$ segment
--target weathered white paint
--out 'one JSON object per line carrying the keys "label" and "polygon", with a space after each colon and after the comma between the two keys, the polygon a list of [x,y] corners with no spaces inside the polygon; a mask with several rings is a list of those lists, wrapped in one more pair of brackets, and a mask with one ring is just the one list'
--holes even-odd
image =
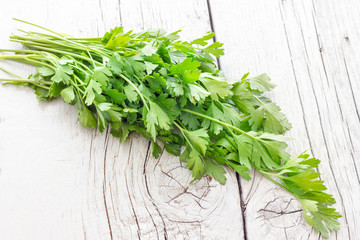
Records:
{"label": "weathered white paint", "polygon": [[[228,78],[239,78],[248,71],[255,75],[266,71],[278,86],[270,95],[281,107],[293,124],[293,128],[288,134],[295,139],[289,143],[289,151],[295,155],[307,149],[316,157],[322,160],[319,170],[322,174],[321,179],[325,181],[329,191],[334,194],[337,201],[336,206],[343,216],[341,220],[341,230],[331,235],[330,239],[358,239],[360,235],[358,227],[360,210],[357,200],[360,196],[359,175],[360,165],[358,160],[360,152],[359,83],[360,55],[358,49],[360,38],[360,30],[358,25],[360,5],[359,1],[314,1],[310,0],[300,1],[285,0],[273,1],[252,1],[250,5],[247,1],[222,1],[210,0],[212,17],[218,40],[225,43],[226,54],[221,60],[221,66]],[[248,239],[318,239],[319,235],[306,225],[301,213],[295,210],[300,209],[291,195],[286,194],[258,174],[254,174],[254,182],[241,181],[242,192],[241,196],[245,209],[245,224]],[[233,23],[229,31],[229,22]]]}
{"label": "weathered white paint", "polygon": [[[152,158],[148,142],[135,134],[123,145],[109,134],[82,128],[76,121],[76,109],[58,100],[48,103],[37,100],[31,89],[0,85],[0,239],[231,239],[282,239],[318,239],[318,235],[304,221],[297,202],[258,174],[253,174],[253,181],[239,180],[242,192],[239,196],[238,181],[234,173],[229,171],[227,184],[223,186],[206,178],[192,184],[190,172],[182,167],[177,158],[164,153],[158,161]],[[323,160],[319,169],[331,192],[338,201],[337,207],[343,215],[341,230],[330,239],[357,239],[360,235],[358,228],[360,210],[357,201],[360,196],[359,178],[360,136],[359,112],[360,104],[360,54],[356,47],[360,46],[359,15],[360,5],[357,0],[341,1],[290,1],[266,1],[210,0],[210,13],[207,1],[127,0],[54,1],[44,0],[29,1],[14,0],[1,4],[0,27],[0,48],[20,46],[8,42],[8,35],[24,25],[10,21],[13,16],[44,25],[58,31],[80,36],[98,36],[120,23],[127,29],[139,30],[152,27],[162,27],[170,31],[182,28],[184,39],[195,38],[211,29],[210,18],[219,41],[225,42],[226,55],[220,61],[222,69],[229,79],[239,78],[248,71],[254,74],[267,72],[278,86],[270,96],[281,106],[294,126],[288,135],[295,138],[290,144],[289,151],[295,155],[310,147],[313,155]],[[0,61],[1,65],[25,76],[34,70],[26,65]],[[241,206],[245,217],[243,223]]]}

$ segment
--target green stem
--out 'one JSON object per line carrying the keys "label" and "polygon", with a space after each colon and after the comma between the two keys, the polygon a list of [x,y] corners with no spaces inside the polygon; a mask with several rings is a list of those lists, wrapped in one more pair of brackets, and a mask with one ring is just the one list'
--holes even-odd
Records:
{"label": "green stem", "polygon": [[285,186],[280,183],[269,176],[269,173],[263,171],[258,169],[254,166],[254,167],[268,179],[274,183],[278,186],[282,188],[288,192],[292,195],[299,200],[300,200],[299,196],[298,196],[292,192]]}
{"label": "green stem", "polygon": [[[55,38],[60,39],[65,41],[76,45],[81,47],[85,47],[85,46],[79,43],[72,41],[65,37],[63,35],[51,30],[41,26],[22,20],[15,18],[12,19],[14,20],[28,24],[39,28],[45,30],[54,34],[60,37],[52,36]],[[91,50],[100,54],[102,53],[98,51],[98,50],[90,48]]]}
{"label": "green stem", "polygon": [[[70,41],[65,41],[61,39],[56,38],[56,36],[54,40],[47,38],[49,37],[44,37],[43,38],[41,34],[28,34],[33,37],[22,36],[14,35],[10,38],[14,39],[27,40],[32,42],[33,43],[37,43],[42,46],[46,47],[50,45],[54,45],[58,50],[59,48],[58,46],[64,47],[63,48],[79,50],[84,52],[90,50],[101,55],[106,55],[108,54],[104,52],[99,49],[95,49],[95,48],[89,46],[90,44],[85,45]],[[50,35],[50,37],[54,38],[55,37]]]}
{"label": "green stem", "polygon": [[259,98],[254,95],[254,97],[260,104],[264,104]]}
{"label": "green stem", "polygon": [[32,53],[36,54],[40,53],[38,51],[30,50],[20,49],[16,50],[10,49],[0,49],[0,52],[7,52],[22,53]]}
{"label": "green stem", "polygon": [[33,65],[41,66],[45,66],[49,68],[54,70],[55,72],[56,70],[57,69],[53,66],[43,62],[31,59],[27,59],[23,62],[28,63],[34,63]]}
{"label": "green stem", "polygon": [[22,79],[24,78],[20,76],[2,67],[0,67],[0,71],[1,70],[7,73],[16,77],[20,79]]}
{"label": "green stem", "polygon": [[31,55],[0,55],[0,59],[22,59],[33,56],[38,56],[34,54],[29,54]]}
{"label": "green stem", "polygon": [[[82,55],[72,53],[65,51],[58,50],[45,47],[38,46],[34,46],[38,49],[44,50],[46,51],[59,53],[61,54],[68,55],[78,58],[85,60],[91,63],[92,61],[93,60],[87,57],[81,56]],[[94,62],[98,64],[99,65],[100,65],[102,64],[96,61]],[[31,46],[30,44],[29,46]]]}
{"label": "green stem", "polygon": [[65,47],[79,50],[83,50],[83,52],[86,48],[83,47],[81,48],[70,45],[72,44],[67,43],[63,43],[60,41],[54,41],[47,38],[41,37],[42,36],[31,37],[23,36],[13,35],[12,38],[16,39],[29,40],[33,42],[36,42],[47,45],[50,45],[46,43],[51,43],[51,44]]}
{"label": "green stem", "polygon": [[72,40],[77,40],[92,41],[99,41],[103,39],[100,37],[85,38],[76,38],[72,37],[67,39]]}
{"label": "green stem", "polygon": [[262,174],[271,175],[272,176],[279,177],[279,176],[278,172],[276,175],[276,173],[272,173],[261,170],[259,170]]}
{"label": "green stem", "polygon": [[277,181],[270,177],[268,173],[265,172],[258,169],[254,166],[255,168],[267,178],[280,187],[291,193],[285,186],[281,184]]}
{"label": "green stem", "polygon": [[46,66],[54,70],[57,70],[54,67],[46,63],[39,61],[27,58],[32,56],[39,57],[36,55],[0,55],[0,59],[6,59],[13,60],[30,64],[37,66]]}
{"label": "green stem", "polygon": [[187,109],[183,109],[181,110],[201,117],[212,121],[224,126],[225,126],[234,130],[247,136],[251,138],[262,142],[262,140],[253,136],[242,130],[230,124],[228,124],[216,119],[200,113]]}
{"label": "green stem", "polygon": [[92,61],[94,69],[95,69],[96,65],[95,67],[95,63],[93,59],[91,53],[90,55],[90,51],[86,50],[88,54],[88,55]]}
{"label": "green stem", "polygon": [[26,20],[16,19],[18,18],[13,18],[13,20],[21,22],[26,24],[31,25],[44,30],[52,33],[60,37],[60,39],[73,43],[74,42],[70,41],[63,37],[64,36],[54,31],[49,29],[33,23],[25,21]]}
{"label": "green stem", "polygon": [[48,47],[52,47],[52,45],[46,44],[30,41],[23,40],[19,39],[11,38],[10,36],[10,41],[13,42],[15,42],[23,44],[25,46],[39,46]]}
{"label": "green stem", "polygon": [[[78,87],[77,84],[75,84],[70,78],[70,83],[79,91],[84,95],[86,93]],[[78,91],[78,93],[79,93],[79,92]]]}
{"label": "green stem", "polygon": [[0,79],[0,81],[9,82],[20,82],[29,83],[45,89],[50,89],[49,87],[42,85],[38,84],[37,82],[25,79],[7,79],[4,78]]}
{"label": "green stem", "polygon": [[180,131],[184,130],[178,123],[174,122],[175,126],[177,126],[178,127]]}
{"label": "green stem", "polygon": [[184,135],[184,131],[186,131],[185,129],[181,127],[178,123],[174,122],[174,125],[181,131],[182,135],[185,139],[186,141],[192,149],[196,149],[191,143],[191,142],[187,137],[185,133]]}
{"label": "green stem", "polygon": [[79,77],[74,74],[75,79],[82,85],[86,85],[85,84]]}
{"label": "green stem", "polygon": [[30,25],[34,26],[47,31],[57,35],[58,35],[62,36],[56,32],[41,26],[37,25],[33,23],[28,22],[24,20],[16,19],[18,18],[13,18],[13,20],[17,21]]}

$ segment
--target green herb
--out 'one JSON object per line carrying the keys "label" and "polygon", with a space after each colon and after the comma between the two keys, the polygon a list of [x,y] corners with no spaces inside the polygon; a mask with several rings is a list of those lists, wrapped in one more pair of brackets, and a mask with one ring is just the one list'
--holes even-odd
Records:
{"label": "green herb", "polygon": [[292,127],[278,106],[262,95],[274,87],[266,73],[249,79],[247,73],[240,80],[233,83],[228,82],[216,66],[214,58],[223,55],[222,43],[209,43],[215,34],[209,32],[203,37],[190,42],[179,40],[178,32],[168,34],[160,29],[151,29],[140,33],[124,32],[122,27],[118,27],[105,34],[103,38],[73,38],[24,21],[17,20],[40,28],[49,32],[48,34],[20,30],[25,35],[11,35],[11,41],[23,44],[25,50],[0,50],[4,52],[12,52],[16,54],[0,55],[1,59],[9,59],[23,62],[37,66],[36,72],[27,79],[23,79],[5,69],[0,68],[18,78],[12,79],[1,79],[9,84],[30,86],[39,98],[45,100],[62,97],[66,103],[75,105],[78,110],[80,123],[85,127],[98,128],[102,133],[107,127],[115,137],[119,137],[121,141],[125,141],[131,131],[137,132],[153,143],[153,156],[159,157],[162,151],[161,145],[170,153],[178,156],[192,172],[194,181],[206,175],[212,176],[222,184],[226,182],[224,166],[230,167],[246,180],[250,180],[249,171],[254,168],[275,184],[289,192],[301,202],[306,221],[326,238],[330,231],[340,229],[337,220],[342,216],[329,206],[335,203],[334,197],[324,192],[326,188],[315,170],[320,161],[304,153],[292,158],[285,150],[287,138],[283,136],[284,132]]}

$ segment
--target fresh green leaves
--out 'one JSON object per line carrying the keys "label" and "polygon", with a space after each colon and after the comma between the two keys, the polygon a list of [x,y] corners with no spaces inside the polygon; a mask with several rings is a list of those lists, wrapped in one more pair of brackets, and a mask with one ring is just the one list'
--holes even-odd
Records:
{"label": "fresh green leaves", "polygon": [[95,98],[95,94],[101,94],[102,90],[101,88],[101,84],[95,81],[96,80],[91,80],[88,85],[86,89],[85,90],[84,96],[86,97],[85,102],[88,106],[92,104]]}
{"label": "fresh green leaves", "polygon": [[70,86],[64,89],[60,92],[61,97],[65,100],[63,101],[69,104],[72,104],[75,98],[74,87],[72,86]]}
{"label": "fresh green leaves", "polygon": [[253,131],[254,130],[255,131],[263,128],[265,130],[264,131],[272,133],[279,134],[283,133],[291,128],[291,125],[284,114],[280,112],[280,108],[274,103],[270,102],[272,103],[263,103],[255,110],[250,114],[250,118],[249,122]]}
{"label": "fresh green leaves", "polygon": [[261,92],[269,91],[276,86],[270,82],[270,79],[266,73],[265,75],[265,73],[258,76],[251,78],[248,79],[248,82],[250,86],[250,89],[253,90]]}
{"label": "fresh green leaves", "polygon": [[182,160],[188,159],[186,166],[192,170],[193,175],[194,179],[200,179],[206,171],[206,169],[203,156],[205,155],[207,148],[209,144],[209,137],[205,129],[200,129],[193,131],[189,131],[182,128],[182,133],[187,143],[187,147],[181,157]]}
{"label": "fresh green leaves", "polygon": [[[71,79],[69,75],[72,75],[73,73],[72,67],[67,65],[59,65],[56,70],[55,75],[50,79],[53,81],[57,83],[59,83],[61,82],[65,84],[69,84],[70,80]],[[43,74],[50,74],[50,72],[47,72],[43,71]]]}
{"label": "fresh green leaves", "polygon": [[200,66],[200,62],[196,61],[194,61],[190,58],[186,58],[182,63],[174,65],[170,68],[171,73],[175,74],[182,77],[182,79],[183,83],[187,84],[188,83],[192,83],[196,81],[199,77],[201,72],[198,68]]}
{"label": "fresh green leaves", "polygon": [[213,55],[218,58],[222,55],[224,55],[224,49],[220,47],[224,46],[223,45],[223,43],[215,42],[214,43],[205,48],[202,49],[202,51],[209,53]]}
{"label": "fresh green leaves", "polygon": [[321,180],[317,180],[320,174],[314,170],[319,165],[320,161],[314,158],[309,158],[309,154],[303,153],[297,157],[290,160],[283,166],[276,171],[278,171],[277,175],[283,184],[282,186],[296,197],[298,198],[304,211],[304,217],[308,224],[314,227],[315,231],[320,232],[325,238],[329,237],[329,231],[338,230],[340,223],[336,220],[342,216],[333,208],[327,206],[335,204],[335,199],[330,194],[323,192],[327,189]]}
{"label": "fresh green leaves", "polygon": [[145,109],[144,110],[144,116],[145,124],[147,128],[147,130],[155,141],[157,134],[157,128],[160,129],[169,130],[171,126],[170,118],[166,112],[157,104],[153,102],[149,102],[149,110]]}
{"label": "fresh green leaves", "polygon": [[83,127],[87,127],[96,128],[97,124],[96,119],[92,112],[90,110],[85,107],[79,111],[79,120],[81,124]]}
{"label": "fresh green leaves", "polygon": [[231,93],[230,88],[230,84],[223,77],[219,76],[214,76],[208,73],[202,73],[199,80],[210,94],[211,98],[214,100],[218,100],[219,98],[224,99],[230,95]]}
{"label": "fresh green leaves", "polygon": [[45,77],[54,75],[55,73],[53,69],[43,66],[41,67],[36,68],[37,73],[41,74],[40,75]]}
{"label": "fresh green leaves", "polygon": [[234,170],[246,180],[250,180],[250,170],[255,169],[299,200],[303,208],[305,220],[326,238],[330,231],[340,228],[337,219],[342,216],[330,207],[336,202],[330,194],[324,192],[326,188],[316,169],[320,161],[304,153],[294,159],[285,151],[287,138],[281,135],[292,127],[285,116],[281,111],[280,107],[261,95],[275,87],[266,74],[250,77],[246,74],[238,81],[228,82],[217,67],[213,57],[219,57],[225,53],[221,43],[211,41],[215,33],[209,32],[204,36],[189,42],[179,40],[178,32],[168,34],[162,29],[151,29],[137,34],[130,32],[124,33],[123,27],[116,27],[101,38],[63,40],[66,35],[61,38],[46,34],[31,32],[31,40],[14,34],[13,39],[20,39],[24,46],[32,49],[30,55],[26,50],[17,56],[19,61],[28,60],[37,65],[36,73],[27,79],[15,80],[10,82],[15,85],[24,85],[32,87],[39,99],[48,100],[61,96],[66,103],[75,105],[78,110],[80,124],[84,127],[98,128],[101,133],[109,126],[111,134],[124,142],[131,132],[136,132],[152,143],[153,156],[158,158],[164,150],[179,157],[192,172],[193,182],[206,175],[214,178],[222,184],[226,182],[224,165]]}

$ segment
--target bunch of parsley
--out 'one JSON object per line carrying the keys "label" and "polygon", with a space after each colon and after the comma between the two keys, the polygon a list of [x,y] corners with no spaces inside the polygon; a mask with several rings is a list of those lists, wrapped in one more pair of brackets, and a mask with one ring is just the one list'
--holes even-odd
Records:
{"label": "bunch of parsley", "polygon": [[342,215],[327,206],[336,203],[331,195],[324,192],[326,188],[315,170],[320,161],[305,153],[293,158],[285,151],[287,138],[282,134],[292,127],[277,105],[261,94],[275,87],[266,74],[249,78],[247,73],[239,81],[231,82],[227,81],[215,64],[214,58],[223,55],[222,43],[208,43],[215,35],[211,32],[202,37],[191,42],[179,40],[178,32],[167,34],[164,30],[152,29],[140,33],[124,32],[122,27],[117,27],[100,38],[75,38],[49,30],[34,24],[23,21],[22,22],[47,30],[49,34],[21,30],[25,35],[11,35],[11,41],[22,43],[25,49],[16,50],[2,49],[1,52],[12,52],[16,54],[0,55],[1,59],[10,59],[27,63],[37,66],[36,73],[24,79],[4,68],[0,68],[18,79],[1,79],[9,84],[24,85],[33,88],[39,99],[48,100],[61,96],[65,102],[76,106],[79,114],[79,120],[83,127],[99,128],[100,133],[109,127],[112,134],[123,142],[133,130],[152,142],[153,156],[159,157],[163,146],[166,151],[180,157],[180,161],[186,162],[186,167],[190,169],[195,181],[206,175],[212,176],[222,184],[226,182],[224,166],[230,167],[246,180],[250,180],[249,171],[254,168],[275,184],[289,192],[300,201],[306,221],[326,238],[330,230],[339,230],[338,218]]}

